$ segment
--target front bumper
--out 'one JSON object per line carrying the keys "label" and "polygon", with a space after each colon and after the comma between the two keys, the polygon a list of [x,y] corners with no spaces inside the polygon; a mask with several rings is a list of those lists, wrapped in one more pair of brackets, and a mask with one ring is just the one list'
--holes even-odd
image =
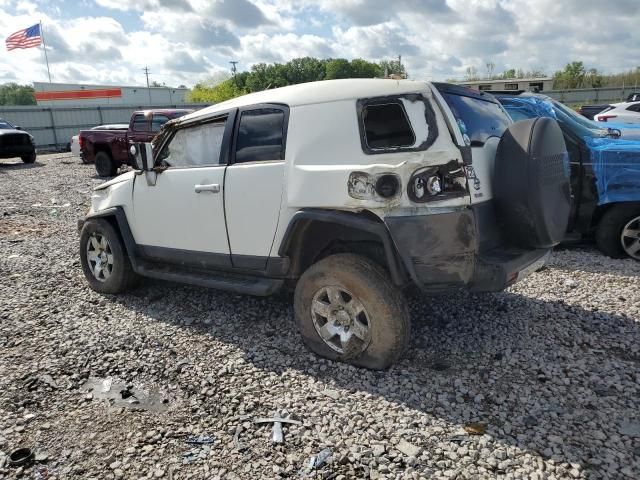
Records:
{"label": "front bumper", "polygon": [[406,269],[413,282],[422,290],[431,293],[441,293],[463,289],[480,292],[492,292],[501,291],[544,265],[550,254],[550,249],[525,249],[512,246],[502,233],[503,229],[496,220],[491,201],[473,207],[446,213],[416,216],[389,216],[384,220]]}
{"label": "front bumper", "polygon": [[9,158],[26,156],[35,153],[35,147],[30,144],[28,145],[14,145],[4,146],[0,147],[0,158]]}

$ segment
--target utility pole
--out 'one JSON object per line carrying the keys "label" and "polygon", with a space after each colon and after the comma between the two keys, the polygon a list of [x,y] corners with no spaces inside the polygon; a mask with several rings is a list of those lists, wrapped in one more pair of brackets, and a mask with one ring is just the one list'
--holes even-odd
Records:
{"label": "utility pole", "polygon": [[149,70],[147,66],[146,66],[141,70],[143,70],[146,76],[146,80],[148,93],[149,99],[149,105],[151,105],[152,104],[150,88],[149,79]]}
{"label": "utility pole", "polygon": [[229,62],[232,66],[231,68],[234,81],[234,82],[237,88],[237,81],[236,77],[237,69],[236,64],[237,66],[238,61],[231,61]]}
{"label": "utility pole", "polygon": [[398,58],[398,75],[402,78],[403,76],[402,71],[402,67],[401,56],[399,53]]}

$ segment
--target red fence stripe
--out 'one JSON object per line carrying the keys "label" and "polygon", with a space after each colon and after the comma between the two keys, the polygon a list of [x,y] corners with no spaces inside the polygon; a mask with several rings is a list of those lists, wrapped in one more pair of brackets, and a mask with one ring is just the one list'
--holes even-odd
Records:
{"label": "red fence stripe", "polygon": [[112,88],[110,89],[73,90],[61,91],[54,91],[36,92],[35,95],[36,100],[40,101],[61,100],[86,99],[99,98],[107,98],[122,97],[122,92],[120,88]]}

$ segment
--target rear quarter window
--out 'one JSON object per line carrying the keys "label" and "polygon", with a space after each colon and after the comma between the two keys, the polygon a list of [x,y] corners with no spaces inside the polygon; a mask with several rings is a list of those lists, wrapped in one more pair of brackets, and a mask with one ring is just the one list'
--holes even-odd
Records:
{"label": "rear quarter window", "polygon": [[436,118],[434,111],[429,101],[420,94],[407,94],[398,96],[369,98],[357,100],[357,109],[362,149],[365,153],[370,154],[390,153],[400,151],[415,151],[426,150],[435,140],[438,134]]}
{"label": "rear quarter window", "polygon": [[442,95],[450,108],[463,134],[468,136],[472,146],[484,144],[490,137],[501,137],[510,124],[510,119],[502,109],[499,104],[489,101],[451,93],[443,92]]}

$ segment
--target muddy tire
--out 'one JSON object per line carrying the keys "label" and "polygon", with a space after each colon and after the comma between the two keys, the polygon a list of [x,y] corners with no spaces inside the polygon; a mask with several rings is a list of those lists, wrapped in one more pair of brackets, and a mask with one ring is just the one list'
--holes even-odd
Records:
{"label": "muddy tire", "polygon": [[602,217],[596,230],[595,237],[596,243],[599,249],[606,255],[612,258],[623,258],[630,257],[640,261],[640,237],[637,232],[640,231],[640,205],[637,204],[629,205],[620,204],[613,207],[606,212]]}
{"label": "muddy tire", "polygon": [[124,292],[134,287],[139,282],[139,277],[133,270],[120,236],[113,226],[106,219],[94,219],[86,221],[81,231],[80,240],[80,255],[83,272],[91,288],[97,292],[111,294]]}
{"label": "muddy tire", "polygon": [[23,163],[27,164],[31,164],[35,162],[36,158],[36,154],[34,151],[33,153],[21,157]]}
{"label": "muddy tire", "polygon": [[295,290],[294,303],[296,323],[307,347],[320,356],[371,369],[385,369],[398,360],[407,348],[410,336],[410,318],[406,302],[401,292],[391,281],[387,273],[381,267],[364,257],[353,254],[337,254],[328,257],[311,266],[300,278]]}
{"label": "muddy tire", "polygon": [[117,171],[117,166],[111,157],[108,153],[103,151],[98,151],[95,156],[95,167],[97,174],[101,177],[111,177],[116,175]]}

